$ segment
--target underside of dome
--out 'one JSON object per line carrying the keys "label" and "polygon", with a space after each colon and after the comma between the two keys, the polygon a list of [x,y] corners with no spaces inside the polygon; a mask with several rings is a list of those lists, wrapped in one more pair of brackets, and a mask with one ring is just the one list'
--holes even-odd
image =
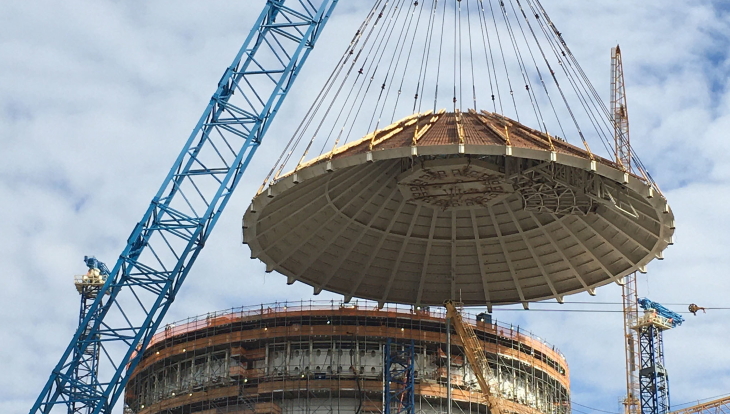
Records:
{"label": "underside of dome", "polygon": [[279,179],[254,199],[244,218],[244,241],[251,246],[252,256],[261,259],[269,270],[287,275],[289,283],[300,281],[313,286],[316,294],[323,290],[385,302],[437,305],[454,298],[470,305],[524,303],[553,298],[560,300],[566,295],[594,289],[641,269],[671,244],[675,220],[665,199],[651,184],[608,161],[556,138],[490,112],[450,113],[416,114],[305,164]]}

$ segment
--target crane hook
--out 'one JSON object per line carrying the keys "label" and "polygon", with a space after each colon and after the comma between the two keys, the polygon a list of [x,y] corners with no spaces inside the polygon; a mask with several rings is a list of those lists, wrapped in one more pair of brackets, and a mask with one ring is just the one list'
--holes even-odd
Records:
{"label": "crane hook", "polygon": [[702,310],[703,313],[706,313],[706,309],[704,307],[700,307],[697,305],[693,303],[688,306],[688,310],[695,316],[696,316],[696,313],[700,310]]}

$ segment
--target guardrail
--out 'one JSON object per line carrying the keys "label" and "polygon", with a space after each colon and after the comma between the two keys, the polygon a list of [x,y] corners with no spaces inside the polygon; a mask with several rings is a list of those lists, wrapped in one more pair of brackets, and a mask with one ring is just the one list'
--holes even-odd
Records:
{"label": "guardrail", "polygon": [[[150,346],[169,338],[190,332],[216,326],[220,326],[243,320],[255,320],[275,315],[282,316],[291,313],[326,311],[334,311],[346,309],[381,313],[385,316],[391,313],[395,318],[399,315],[412,317],[414,315],[443,321],[446,316],[446,309],[439,307],[415,307],[410,305],[392,304],[387,304],[381,308],[374,302],[363,300],[356,300],[349,303],[334,301],[316,301],[276,302],[265,304],[237,307],[195,316],[167,324],[156,333],[150,342]],[[538,342],[546,350],[552,351],[565,358],[560,350],[547,342],[540,337],[515,325],[504,323],[494,320],[490,323],[477,322],[476,316],[469,313],[463,312],[464,321],[480,330],[484,330],[485,325],[491,325],[496,334],[502,337],[525,343],[525,339]]]}

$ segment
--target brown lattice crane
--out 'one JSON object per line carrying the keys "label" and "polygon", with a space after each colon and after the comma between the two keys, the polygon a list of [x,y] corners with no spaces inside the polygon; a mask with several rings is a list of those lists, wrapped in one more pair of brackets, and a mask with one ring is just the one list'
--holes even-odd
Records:
{"label": "brown lattice crane", "polygon": [[[638,371],[638,333],[634,328],[638,321],[638,302],[636,273],[632,273],[624,278],[622,290],[624,325],[625,356],[626,360],[626,396],[623,401],[625,414],[640,414],[640,395]],[[629,138],[629,126],[623,67],[620,47],[618,45],[611,50],[611,113],[614,126],[615,152],[616,162],[627,172],[631,172],[631,150]]]}
{"label": "brown lattice crane", "polygon": [[451,320],[455,330],[461,341],[463,346],[464,352],[473,370],[489,408],[490,414],[502,414],[502,411],[498,403],[498,399],[493,394],[488,382],[487,376],[491,373],[487,358],[480,341],[469,324],[464,322],[461,314],[452,301],[446,301],[444,305],[447,311],[447,318]]}
{"label": "brown lattice crane", "polygon": [[624,76],[620,47],[618,45],[612,49],[611,66],[611,113],[614,126],[615,154],[616,161],[626,172],[631,172],[631,150],[629,132],[629,126]]}

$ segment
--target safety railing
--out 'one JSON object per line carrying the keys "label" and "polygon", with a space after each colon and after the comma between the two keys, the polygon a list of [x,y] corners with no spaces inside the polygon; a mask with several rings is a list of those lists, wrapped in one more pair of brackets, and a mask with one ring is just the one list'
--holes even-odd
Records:
{"label": "safety railing", "polygon": [[[167,324],[156,333],[152,339],[149,346],[179,335],[217,326],[223,326],[234,322],[263,319],[274,316],[281,317],[307,312],[319,312],[323,313],[346,310],[374,312],[383,317],[393,317],[404,316],[444,320],[446,316],[446,308],[438,307],[418,307],[400,304],[385,304],[381,309],[376,302],[364,300],[356,300],[346,303],[335,301],[313,301],[289,301],[238,307],[208,313],[191,317]],[[529,344],[537,351],[555,353],[564,359],[566,358],[558,348],[550,344],[538,336],[515,325],[494,320],[490,322],[478,322],[476,316],[466,312],[462,312],[464,321],[482,331],[492,331],[498,336],[506,339]]]}

